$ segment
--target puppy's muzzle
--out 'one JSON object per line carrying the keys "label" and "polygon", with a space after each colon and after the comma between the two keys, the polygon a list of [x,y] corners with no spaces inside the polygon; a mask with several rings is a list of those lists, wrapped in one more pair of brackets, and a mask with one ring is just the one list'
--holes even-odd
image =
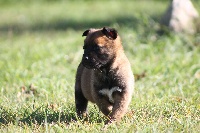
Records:
{"label": "puppy's muzzle", "polygon": [[95,65],[93,60],[95,59],[93,59],[86,54],[83,54],[82,61],[83,66],[89,69],[95,68],[94,67]]}

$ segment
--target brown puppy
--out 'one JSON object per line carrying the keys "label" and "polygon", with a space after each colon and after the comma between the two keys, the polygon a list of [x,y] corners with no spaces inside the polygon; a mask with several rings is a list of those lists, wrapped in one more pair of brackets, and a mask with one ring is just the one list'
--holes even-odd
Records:
{"label": "brown puppy", "polygon": [[111,28],[105,28],[100,29],[94,29],[86,30],[83,34],[83,36],[87,36],[84,42],[84,47],[83,45],[84,52],[81,63],[79,64],[76,76],[75,91],[75,96],[76,110],[77,114],[81,117],[87,115],[87,107],[88,101],[90,101],[97,104],[102,113],[108,117],[110,122],[121,119],[124,115],[127,110],[129,104],[131,100],[132,94],[134,87],[134,76],[133,76],[130,64],[127,58],[124,53],[123,47],[122,47],[120,38],[116,30]]}

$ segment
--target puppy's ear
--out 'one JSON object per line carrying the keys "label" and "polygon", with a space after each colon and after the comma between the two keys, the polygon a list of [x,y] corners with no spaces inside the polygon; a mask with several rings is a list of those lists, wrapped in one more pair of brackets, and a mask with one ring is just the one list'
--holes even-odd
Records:
{"label": "puppy's ear", "polygon": [[113,40],[117,38],[117,31],[115,29],[111,28],[104,27],[102,30],[102,33],[108,37],[108,38],[113,39]]}
{"label": "puppy's ear", "polygon": [[90,31],[91,30],[87,30],[83,32],[82,36],[87,36]]}

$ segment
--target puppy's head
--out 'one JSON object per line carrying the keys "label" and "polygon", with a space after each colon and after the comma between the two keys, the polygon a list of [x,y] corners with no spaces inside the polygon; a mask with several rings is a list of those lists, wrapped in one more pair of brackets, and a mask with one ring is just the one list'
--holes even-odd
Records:
{"label": "puppy's head", "polygon": [[91,69],[100,69],[107,66],[113,59],[115,56],[117,45],[118,35],[116,30],[112,28],[107,28],[105,27],[101,29],[92,29],[86,30],[83,34],[83,36],[86,36],[86,38],[84,42],[84,47],[83,45],[84,53],[82,59],[82,63],[86,68]]}

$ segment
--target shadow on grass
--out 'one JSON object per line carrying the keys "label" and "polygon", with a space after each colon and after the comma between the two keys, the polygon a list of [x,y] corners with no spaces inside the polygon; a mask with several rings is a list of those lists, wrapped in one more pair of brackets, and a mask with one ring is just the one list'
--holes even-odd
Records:
{"label": "shadow on grass", "polygon": [[74,112],[74,111],[65,110],[61,111],[53,111],[53,110],[42,106],[42,107],[37,108],[36,110],[28,115],[20,116],[23,118],[19,118],[19,116],[18,112],[14,112],[10,110],[5,109],[1,107],[0,110],[0,125],[6,125],[11,123],[14,124],[20,124],[18,125],[25,124],[30,125],[35,124],[42,125],[46,123],[57,123],[55,122],[62,123],[69,123],[76,120],[76,115]]}
{"label": "shadow on grass", "polygon": [[44,111],[38,111],[41,109],[39,108],[27,117],[19,120],[20,123],[31,125],[32,124],[37,124],[41,125],[45,123],[52,123],[61,122],[68,123],[76,119],[76,117],[74,113],[72,112],[67,112],[63,111],[59,112],[60,111],[54,111],[50,110],[47,108],[44,109]]}
{"label": "shadow on grass", "polygon": [[[106,26],[111,26],[115,24],[117,24],[121,26],[124,26],[129,27],[137,31],[139,26],[142,22],[140,21],[142,21],[140,17],[138,18],[134,16],[120,16],[122,17],[118,17],[111,19],[105,20],[101,20],[101,21],[96,19],[94,20],[87,20],[87,19],[79,21],[75,20],[59,19],[54,21],[48,22],[37,22],[31,25],[28,25],[17,23],[12,24],[8,25],[4,25],[0,26],[0,31],[4,32],[8,31],[12,31],[20,33],[24,31],[44,31],[53,30],[57,31],[58,30],[62,31],[69,29],[80,30],[84,30],[90,28],[98,28]],[[151,18],[155,20],[156,22],[158,19],[158,17],[152,16]]]}
{"label": "shadow on grass", "polygon": [[[49,124],[62,123],[68,124],[72,122],[79,121],[84,122],[86,121],[90,123],[96,122],[100,123],[104,121],[105,120],[100,117],[98,117],[99,115],[99,113],[93,113],[97,111],[95,110],[90,112],[88,117],[83,119],[79,119],[76,114],[73,106],[70,106],[65,109],[59,110],[53,110],[46,106],[41,106],[34,110],[36,111],[28,112],[25,108],[25,110],[23,109],[22,113],[18,111],[19,112],[14,112],[13,110],[2,107],[0,107],[0,126],[4,125],[5,126],[9,124],[13,124],[21,126],[25,125],[29,125],[30,126],[34,124],[39,125],[43,125],[47,123]],[[91,119],[89,120],[89,116]]]}

